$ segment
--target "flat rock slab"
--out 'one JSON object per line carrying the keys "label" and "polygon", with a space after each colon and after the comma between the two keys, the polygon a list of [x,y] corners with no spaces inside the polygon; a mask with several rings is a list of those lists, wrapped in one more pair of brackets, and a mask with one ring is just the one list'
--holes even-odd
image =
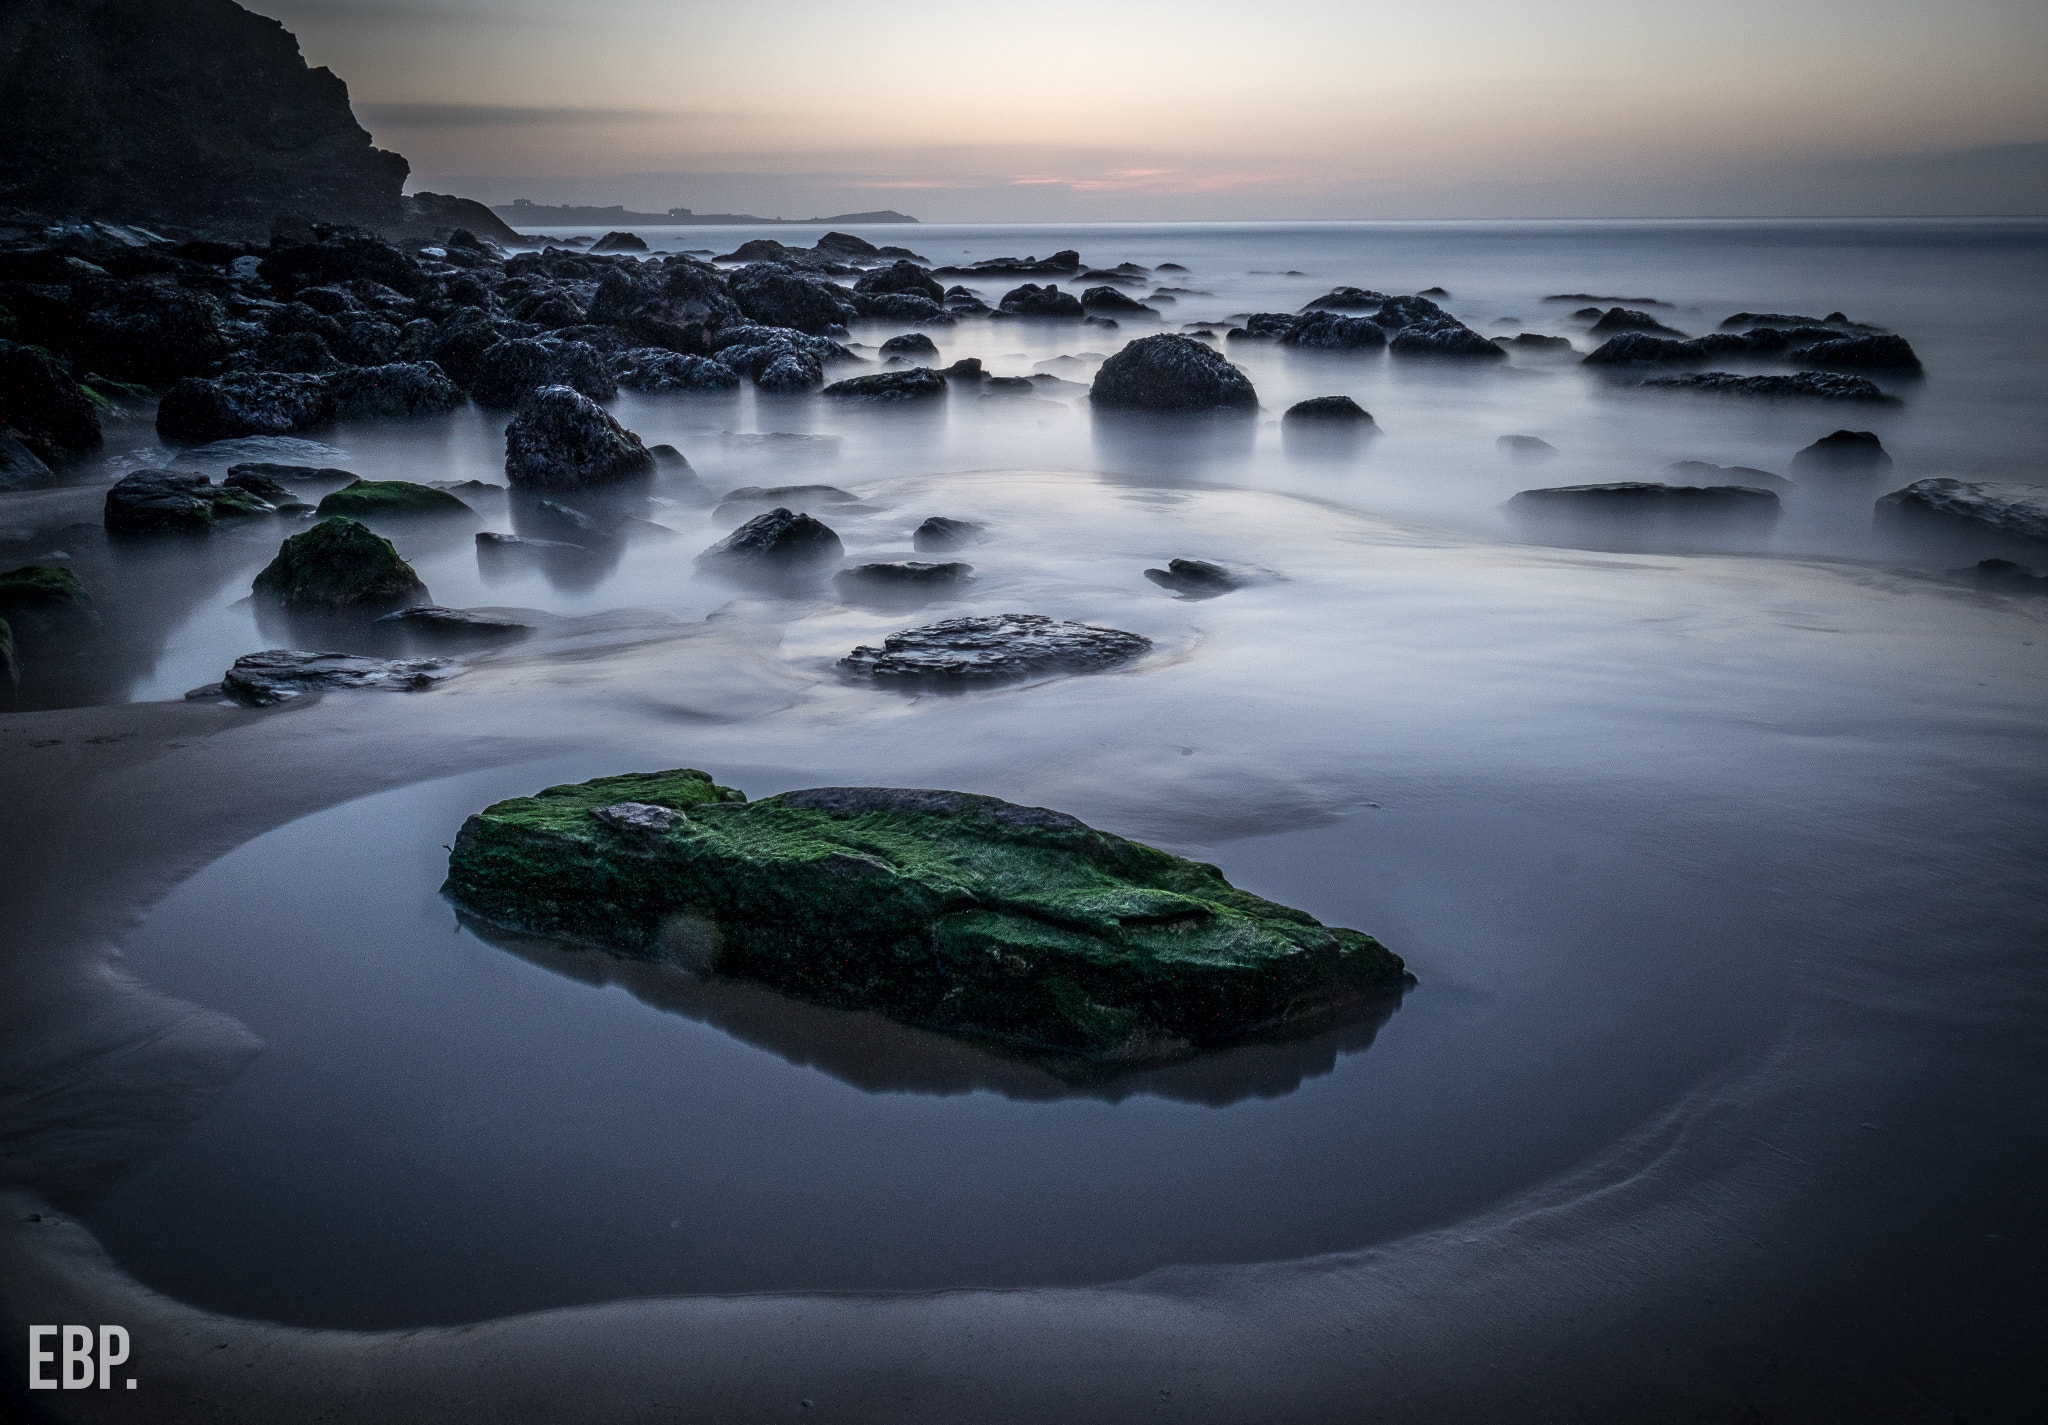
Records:
{"label": "flat rock slab", "polygon": [[890,635],[881,647],[859,646],[837,665],[845,672],[880,682],[958,684],[995,682],[1050,674],[1094,672],[1127,663],[1151,649],[1150,639],[1123,631],[1028,614],[1009,614],[952,619]]}
{"label": "flat rock slab", "polygon": [[520,932],[562,937],[723,977],[752,980],[811,1003],[868,1011],[1019,1054],[1072,1079],[1181,1059],[1243,1038],[1319,1028],[1343,1007],[1405,986],[1404,963],[1375,940],[1233,888],[1217,869],[1094,829],[1060,812],[945,790],[827,787],[752,801],[689,769],[602,778],[496,804],[467,819],[451,852],[447,890],[466,914]]}
{"label": "flat rock slab", "polygon": [[532,625],[499,615],[427,604],[380,616],[375,622],[381,625],[396,626],[410,631],[431,634],[507,637],[532,631]]}
{"label": "flat rock slab", "polygon": [[252,706],[269,706],[328,689],[359,688],[407,691],[428,689],[453,673],[446,659],[385,660],[337,652],[310,652],[274,649],[239,657],[220,683],[191,690],[186,698],[227,697]]}
{"label": "flat rock slab", "polygon": [[2048,541],[2048,486],[1996,481],[1968,482],[1949,477],[1920,480],[1877,501],[1878,518],[1893,523],[1926,519],[1976,527],[2027,540]]}

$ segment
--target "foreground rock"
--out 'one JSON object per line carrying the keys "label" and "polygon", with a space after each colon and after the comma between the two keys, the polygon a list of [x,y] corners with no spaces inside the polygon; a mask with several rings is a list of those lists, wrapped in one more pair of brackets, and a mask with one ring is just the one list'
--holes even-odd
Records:
{"label": "foreground rock", "polygon": [[881,647],[859,646],[838,664],[845,672],[884,683],[960,685],[1003,681],[1060,673],[1096,672],[1130,662],[1151,648],[1151,640],[1132,633],[1027,614],[956,618],[890,635]]}
{"label": "foreground rock", "polygon": [[1824,372],[1804,371],[1793,374],[1745,376],[1726,372],[1709,372],[1655,379],[1641,383],[1644,388],[1661,388],[1780,399],[1820,399],[1897,404],[1896,399],[1887,395],[1867,378]]}
{"label": "foreground rock", "polygon": [[1096,374],[1090,393],[1093,404],[1102,407],[1166,413],[1188,413],[1220,409],[1257,409],[1257,392],[1243,371],[1216,351],[1182,335],[1163,334],[1135,340],[1107,359]]}
{"label": "foreground rock", "polygon": [[253,581],[254,594],[292,610],[337,611],[430,603],[429,591],[413,569],[397,553],[393,544],[353,519],[330,516],[308,530],[284,541],[275,559]]}
{"label": "foreground rock", "polygon": [[117,534],[202,533],[212,528],[216,521],[273,513],[276,506],[255,494],[233,485],[215,486],[207,476],[146,469],[127,476],[112,487],[105,496],[103,517],[106,530]]}
{"label": "foreground rock", "polygon": [[507,429],[506,473],[513,488],[572,492],[653,474],[656,460],[642,442],[592,399],[569,386],[547,386],[528,395]]}
{"label": "foreground rock", "polygon": [[1829,472],[1877,473],[1892,469],[1893,459],[1884,449],[1880,439],[1874,432],[1840,429],[1800,450],[1792,458],[1793,468]]}
{"label": "foreground rock", "polygon": [[2036,541],[2048,541],[2048,486],[1992,481],[1968,482],[1948,477],[1921,480],[1878,499],[1875,511],[1880,522],[1899,526],[1926,525],[1945,526]]}
{"label": "foreground rock", "polygon": [[844,589],[875,591],[882,590],[927,590],[955,585],[967,580],[973,572],[973,565],[962,562],[893,561],[866,564],[844,569],[834,576],[835,582]]}
{"label": "foreground rock", "polygon": [[334,419],[399,419],[446,413],[461,407],[464,397],[439,366],[431,362],[401,362],[343,369],[329,375],[326,382]]}
{"label": "foreground rock", "polygon": [[808,514],[777,508],[753,518],[696,557],[699,566],[730,572],[750,571],[796,573],[815,569],[843,558],[843,545],[836,532]]}
{"label": "foreground rock", "polygon": [[1215,868],[1098,831],[1060,813],[963,793],[879,788],[818,788],[750,802],[698,771],[608,777],[490,806],[464,823],[450,855],[448,893],[466,913],[517,931],[569,938],[705,973],[760,982],[803,1001],[878,1012],[898,1021],[1004,1048],[1076,1078],[1179,1059],[1252,1035],[1316,1025],[1345,1004],[1404,985],[1405,965],[1376,941],[1233,888]]}
{"label": "foreground rock", "polygon": [[1145,569],[1143,574],[1148,580],[1187,599],[1207,599],[1231,592],[1244,586],[1247,580],[1242,573],[1209,561],[1176,558],[1169,561],[1167,569]]}
{"label": "foreground rock", "polygon": [[531,633],[533,626],[505,616],[474,610],[448,608],[436,605],[420,605],[381,616],[376,620],[378,624],[397,628],[410,633],[449,639],[507,639]]}
{"label": "foreground rock", "polygon": [[460,499],[444,490],[405,481],[372,481],[360,479],[325,496],[315,511],[321,517],[337,515],[360,519],[474,515],[475,511]]}
{"label": "foreground rock", "polygon": [[269,706],[328,689],[371,688],[398,691],[418,691],[431,687],[451,675],[446,659],[384,660],[336,652],[308,652],[278,649],[239,657],[220,683],[195,689],[185,695],[189,699],[225,696],[250,706]]}

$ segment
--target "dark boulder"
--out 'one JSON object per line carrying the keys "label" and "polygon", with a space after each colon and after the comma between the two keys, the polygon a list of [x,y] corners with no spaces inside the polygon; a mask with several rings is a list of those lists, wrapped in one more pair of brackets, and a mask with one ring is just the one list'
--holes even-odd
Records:
{"label": "dark boulder", "polygon": [[1506,358],[1506,352],[1470,328],[1452,319],[1432,324],[1413,324],[1401,328],[1388,343],[1389,352],[1398,356],[1420,356],[1465,359],[1500,360]]}
{"label": "dark boulder", "polygon": [[524,338],[499,342],[482,352],[470,390],[478,403],[502,408],[516,407],[536,391],[549,386],[566,386],[593,400],[611,400],[617,395],[617,385],[604,358],[588,344],[549,338]]}
{"label": "dark boulder", "polygon": [[827,398],[872,403],[896,403],[929,400],[944,396],[948,388],[945,378],[929,368],[914,368],[843,380],[825,387],[821,394]]}
{"label": "dark boulder", "polygon": [[433,605],[420,605],[380,616],[375,623],[417,635],[452,641],[510,639],[532,632],[532,626],[509,617],[477,610],[456,609]]}
{"label": "dark boulder", "polygon": [[1507,503],[1510,511],[1517,514],[1579,514],[1623,517],[1657,514],[1732,516],[1744,520],[1767,521],[1776,519],[1782,510],[1775,491],[1745,486],[1678,486],[1648,482],[1614,482],[1527,490],[1518,493]]}
{"label": "dark boulder", "polygon": [[1167,569],[1147,569],[1143,571],[1147,579],[1185,599],[1199,600],[1217,597],[1243,587],[1247,580],[1242,572],[1208,561],[1176,558],[1169,561]]}
{"label": "dark boulder", "polygon": [[984,527],[973,522],[937,516],[927,518],[912,534],[913,548],[920,552],[949,552],[967,547],[978,542],[985,531]]}
{"label": "dark boulder", "polygon": [[1720,324],[1723,329],[1733,330],[1754,327],[1770,327],[1784,329],[1807,327],[1827,327],[1863,333],[1879,333],[1883,328],[1850,322],[1842,312],[1831,313],[1824,317],[1813,317],[1793,314],[1737,312]]}
{"label": "dark boulder", "polygon": [[806,391],[823,383],[824,377],[822,366],[814,357],[798,351],[783,351],[774,354],[757,368],[756,385],[762,390],[779,394],[794,394]]}
{"label": "dark boulder", "polygon": [[224,489],[238,490],[270,505],[281,512],[300,512],[312,509],[297,494],[271,476],[252,466],[239,465],[230,468],[221,483]]}
{"label": "dark boulder", "polygon": [[1348,286],[1340,286],[1306,304],[1302,311],[1326,310],[1341,311],[1364,310],[1378,310],[1388,299],[1386,294]]}
{"label": "dark boulder", "polygon": [[567,385],[544,386],[526,397],[507,429],[506,472],[513,488],[555,491],[580,490],[652,474],[656,463],[638,436],[629,431],[592,399]]}
{"label": "dark boulder", "polygon": [[39,459],[51,465],[100,447],[102,441],[99,408],[88,393],[47,351],[0,339],[0,430],[9,431]]}
{"label": "dark boulder", "polygon": [[1341,350],[1376,350],[1385,346],[1387,339],[1382,328],[1367,318],[1343,316],[1335,312],[1318,310],[1295,318],[1278,338],[1280,344],[1305,349]]}
{"label": "dark boulder", "polygon": [[258,597],[290,609],[317,611],[363,609],[432,602],[425,585],[389,542],[352,518],[330,517],[283,542],[275,559],[254,579],[253,590]]}
{"label": "dark boulder", "polygon": [[844,672],[880,683],[956,685],[995,682],[1055,674],[1096,672],[1127,663],[1149,651],[1151,640],[1126,632],[1027,613],[952,619],[890,635],[880,647],[860,646],[838,664]]}
{"label": "dark boulder", "polygon": [[1966,579],[1985,589],[1997,592],[2037,595],[2048,594],[2048,574],[2036,575],[2028,568],[2011,560],[1993,558],[1982,560],[1970,568],[1949,571],[1956,577]]}
{"label": "dark boulder", "polygon": [[1129,315],[1158,317],[1157,310],[1119,291],[1113,287],[1104,285],[1087,289],[1081,294],[1080,302],[1084,310],[1095,312],[1111,312]]}
{"label": "dark boulder", "polygon": [[1637,332],[1664,337],[1685,338],[1686,334],[1666,325],[1647,312],[1616,306],[1603,313],[1590,329],[1590,334],[1603,337],[1629,332]]}
{"label": "dark boulder", "polygon": [[927,358],[936,359],[939,354],[938,348],[929,336],[922,333],[910,333],[887,339],[879,349],[884,357],[898,356],[910,359]]}
{"label": "dark boulder", "polygon": [[844,546],[835,532],[812,516],[779,507],[754,517],[696,557],[700,567],[738,572],[750,569],[790,572],[810,570],[842,559]]}
{"label": "dark boulder", "polygon": [[1085,315],[1081,302],[1071,294],[1061,292],[1056,283],[1043,286],[1028,283],[1014,289],[1002,297],[998,309],[1008,315],[1025,317],[1078,319]]}
{"label": "dark boulder", "polygon": [[814,246],[816,251],[844,258],[872,258],[881,256],[883,250],[868,241],[847,233],[832,231],[819,238]]}
{"label": "dark boulder", "polygon": [[314,333],[300,331],[263,336],[237,354],[233,367],[240,370],[322,375],[341,369],[344,364],[325,340]]}
{"label": "dark boulder", "polygon": [[1885,334],[1841,338],[1823,341],[1789,351],[1786,359],[1798,365],[1826,369],[1917,371],[1921,369],[1921,362],[1908,342],[1903,337]]}
{"label": "dark boulder", "polygon": [[1285,337],[1300,319],[1300,314],[1288,313],[1253,313],[1244,316],[1242,326],[1231,328],[1227,335],[1232,339],[1262,339],[1275,340]]}
{"label": "dark boulder", "polygon": [[1789,375],[1747,376],[1720,371],[1654,379],[1643,382],[1642,387],[1783,399],[1816,399],[1897,404],[1896,399],[1887,395],[1867,378],[1823,372],[1803,371]]}
{"label": "dark boulder", "polygon": [[95,304],[78,325],[72,353],[76,368],[120,380],[162,387],[183,377],[206,374],[229,355],[233,346],[223,324],[226,314],[217,299],[185,288],[135,283],[123,288],[116,297]]}
{"label": "dark boulder", "polygon": [[934,325],[952,325],[957,318],[943,306],[924,296],[905,293],[855,293],[851,299],[859,315],[864,318],[875,320],[910,321]]}
{"label": "dark boulder", "polygon": [[739,374],[719,361],[706,356],[684,354],[659,348],[640,348],[619,353],[611,359],[612,370],[620,387],[651,393],[682,391],[717,392],[736,390],[742,382]]}
{"label": "dark boulder", "polygon": [[987,315],[993,310],[979,296],[963,287],[955,286],[946,290],[942,306],[949,312],[958,315]]}
{"label": "dark boulder", "polygon": [[636,234],[622,231],[612,231],[599,238],[588,250],[593,253],[645,253],[649,251],[647,243]]}
{"label": "dark boulder", "polygon": [[1666,466],[1663,473],[1673,478],[1667,483],[1703,486],[1721,486],[1728,485],[1781,490],[1793,489],[1793,482],[1772,472],[1752,467],[1724,466],[1697,460],[1682,460]]}
{"label": "dark boulder", "polygon": [[1313,398],[1299,402],[1287,410],[1283,418],[1284,422],[1356,426],[1369,426],[1374,424],[1373,417],[1349,396],[1338,395]]}
{"label": "dark boulder", "polygon": [[1571,353],[1575,348],[1569,338],[1524,332],[1510,337],[1494,339],[1512,349],[1539,352]]}
{"label": "dark boulder", "polygon": [[452,674],[448,660],[438,658],[386,660],[343,653],[275,649],[239,657],[219,684],[193,690],[187,698],[223,696],[252,707],[271,706],[313,693],[339,689],[371,689],[395,691],[421,691],[432,687]]}
{"label": "dark boulder", "polygon": [[862,294],[898,293],[924,297],[935,303],[941,302],[946,294],[945,288],[927,269],[909,261],[899,260],[888,266],[871,270],[861,276],[854,284],[854,292]]}
{"label": "dark boulder", "polygon": [[1831,472],[1861,472],[1878,473],[1892,469],[1893,461],[1874,432],[1840,429],[1798,451],[1792,458],[1792,468]]}
{"label": "dark boulder", "polygon": [[1103,363],[1091,386],[1091,399],[1097,407],[1180,413],[1222,409],[1255,409],[1259,401],[1253,385],[1241,370],[1218,353],[1186,337],[1171,333],[1134,340]]}
{"label": "dark boulder", "polygon": [[463,395],[437,364],[427,362],[351,367],[332,373],[327,380],[335,419],[407,418],[453,411],[463,404]]}
{"label": "dark boulder", "polygon": [[988,374],[983,368],[979,359],[970,357],[957,360],[947,367],[939,369],[939,374],[951,382],[978,383],[988,379]]}
{"label": "dark boulder", "polygon": [[1875,505],[1878,523],[1896,526],[1944,526],[1980,534],[1992,534],[2032,541],[2048,541],[2048,486],[1997,481],[1965,482],[1952,477],[1924,479],[1880,498]]}
{"label": "dark boulder", "polygon": [[195,445],[237,437],[286,435],[331,423],[334,413],[333,398],[325,380],[320,375],[267,372],[239,372],[215,378],[188,377],[175,384],[162,400],[156,416],[156,431],[167,443]]}
{"label": "dark boulder", "polygon": [[859,313],[844,291],[825,279],[775,263],[763,262],[742,267],[728,277],[728,290],[746,317],[758,324],[790,328],[815,335],[827,334],[858,317]]}
{"label": "dark boulder", "polygon": [[361,520],[459,515],[474,516],[474,509],[446,490],[405,481],[360,480],[328,494],[319,503],[316,512],[320,517],[343,516]]}

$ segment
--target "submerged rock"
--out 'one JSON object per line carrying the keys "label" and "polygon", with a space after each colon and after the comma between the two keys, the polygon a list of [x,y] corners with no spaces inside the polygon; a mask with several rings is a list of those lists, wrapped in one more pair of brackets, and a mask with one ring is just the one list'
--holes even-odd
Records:
{"label": "submerged rock", "polygon": [[1753,467],[1719,466],[1705,461],[1685,460],[1672,463],[1665,467],[1664,474],[1679,478],[1671,482],[1705,486],[1716,485],[1732,485],[1784,490],[1792,488],[1792,481],[1774,473]]}
{"label": "submerged rock", "polygon": [[1657,388],[1785,399],[1819,399],[1896,404],[1896,399],[1889,396],[1867,378],[1823,372],[1804,371],[1793,374],[1747,376],[1724,372],[1709,372],[1653,379],[1640,383],[1646,389]]}
{"label": "submerged rock", "polygon": [[986,528],[973,522],[938,516],[927,517],[912,534],[913,548],[920,552],[949,552],[978,543]]}
{"label": "submerged rock", "polygon": [[891,561],[866,564],[842,570],[834,578],[842,586],[867,586],[873,588],[925,588],[954,584],[964,581],[972,574],[973,566],[960,562]]}
{"label": "submerged rock", "polygon": [[1602,515],[1635,515],[1653,513],[1731,515],[1748,519],[1774,520],[1781,513],[1779,498],[1773,490],[1742,486],[1684,486],[1632,481],[1533,489],[1519,492],[1508,503],[1509,511],[1522,514],[1579,513]]}
{"label": "submerged rock", "polygon": [[569,386],[546,386],[526,397],[507,429],[506,472],[512,487],[554,491],[580,490],[653,474],[656,462],[639,438],[593,400]]}
{"label": "submerged rock", "polygon": [[936,359],[939,354],[938,348],[929,336],[923,333],[913,332],[888,339],[881,344],[880,351],[883,356],[900,356],[908,358],[927,358]]}
{"label": "submerged rock", "polygon": [[752,569],[799,572],[840,560],[844,548],[836,532],[808,514],[779,507],[755,517],[697,556],[697,564],[732,570]]}
{"label": "submerged rock", "polygon": [[119,534],[196,533],[210,529],[216,521],[272,513],[275,506],[247,489],[234,486],[215,486],[208,477],[153,469],[135,472],[115,484],[105,496],[103,517],[106,530]]}
{"label": "submerged rock", "polygon": [[427,587],[388,541],[355,520],[337,516],[324,519],[310,529],[284,541],[275,559],[253,581],[254,594],[292,609],[329,611],[431,602]]}
{"label": "submerged rock", "polygon": [[1879,498],[1875,509],[1880,522],[1892,524],[1939,524],[2036,541],[2048,541],[2048,486],[1996,481],[1967,482],[1949,477],[1924,479]]}
{"label": "submerged rock", "polygon": [[1496,448],[1511,456],[1524,459],[1546,459],[1555,457],[1558,453],[1555,447],[1541,438],[1523,434],[1510,434],[1497,437]]}
{"label": "submerged rock", "polygon": [[1209,561],[1176,558],[1169,561],[1167,569],[1145,569],[1144,576],[1151,582],[1189,599],[1213,598],[1240,588],[1247,582],[1241,573]]}
{"label": "submerged rock", "polygon": [[881,647],[859,646],[839,662],[841,670],[880,682],[959,684],[994,682],[1058,673],[1087,673],[1114,667],[1137,658],[1151,648],[1151,640],[1128,632],[1027,614],[957,618],[889,635]]}
{"label": "submerged rock", "polygon": [[1628,332],[1638,332],[1656,336],[1684,339],[1686,334],[1668,326],[1647,312],[1615,306],[1605,312],[1590,328],[1590,334],[1603,337]]}
{"label": "submerged rock", "polygon": [[276,649],[239,657],[220,683],[192,690],[186,698],[225,696],[251,706],[269,706],[323,690],[365,688],[401,691],[423,691],[451,675],[447,659],[385,660],[337,652],[310,652]]}
{"label": "submerged rock", "polygon": [[1157,311],[1111,286],[1103,285],[1084,290],[1079,300],[1084,310],[1092,312],[1108,312],[1157,317]]}
{"label": "submerged rock", "polygon": [[451,850],[447,891],[464,912],[515,931],[564,937],[722,977],[756,981],[800,1000],[870,1012],[1030,1057],[1052,1071],[1078,1078],[1184,1058],[1250,1036],[1318,1026],[1344,1005],[1406,985],[1404,963],[1369,935],[1337,928],[1232,887],[1217,869],[1090,828],[1061,813],[958,792],[885,788],[817,788],[751,802],[693,769],[603,778],[493,805],[466,821]]}
{"label": "submerged rock", "polygon": [[2036,575],[2026,567],[2008,559],[1991,558],[1983,560],[1969,568],[1950,571],[1955,577],[1967,579],[1984,588],[1999,592],[2037,595],[2048,594],[2048,574]]}
{"label": "submerged rock", "polygon": [[1347,286],[1340,286],[1306,304],[1302,310],[1306,312],[1316,310],[1348,311],[1353,310],[1376,310],[1389,300],[1388,294]]}
{"label": "submerged rock", "polygon": [[929,368],[921,367],[842,380],[825,387],[821,394],[825,398],[876,403],[892,403],[927,400],[945,396],[948,388],[946,378]]}
{"label": "submerged rock", "polygon": [[458,515],[474,515],[473,508],[446,490],[404,481],[373,481],[359,479],[349,485],[326,495],[317,506],[316,513],[322,517],[337,515],[360,519]]}
{"label": "submerged rock", "polygon": [[1840,472],[1847,471],[1876,473],[1891,469],[1894,461],[1883,448],[1880,438],[1874,432],[1839,429],[1797,452],[1792,458],[1793,468]]}
{"label": "submerged rock", "polygon": [[328,424],[334,417],[334,401],[326,380],[319,375],[272,372],[241,372],[214,378],[185,378],[173,386],[160,402],[155,426],[162,439],[175,444],[198,445],[220,440],[251,436],[282,436]]}
{"label": "submerged rock", "polygon": [[1090,395],[1096,406],[1168,413],[1186,413],[1219,409],[1256,409],[1258,402],[1257,392],[1244,372],[1216,351],[1177,333],[1138,338],[1107,359],[1096,374]]}
{"label": "submerged rock", "polygon": [[16,628],[35,633],[47,632],[68,625],[97,622],[97,616],[85,588],[73,572],[60,566],[26,565],[0,575],[0,617]]}
{"label": "submerged rock", "polygon": [[499,615],[470,610],[448,608],[436,605],[421,605],[380,616],[375,622],[416,633],[455,638],[507,638],[533,631],[531,625]]}
{"label": "submerged rock", "polygon": [[0,492],[33,487],[47,482],[54,476],[49,466],[26,445],[4,430],[0,430]]}
{"label": "submerged rock", "polygon": [[1286,411],[1283,418],[1285,422],[1303,422],[1315,424],[1370,426],[1375,424],[1372,416],[1350,396],[1336,395],[1308,399],[1297,403]]}

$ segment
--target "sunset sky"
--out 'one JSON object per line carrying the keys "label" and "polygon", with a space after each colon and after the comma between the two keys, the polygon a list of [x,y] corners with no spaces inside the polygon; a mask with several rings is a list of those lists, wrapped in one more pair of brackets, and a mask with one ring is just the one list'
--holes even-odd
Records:
{"label": "sunset sky", "polygon": [[880,8],[797,0],[700,5],[661,0],[252,0],[298,33],[306,57],[346,78],[366,128],[413,161],[414,186],[475,196],[806,215],[886,206],[949,221],[2045,212],[2048,204],[2048,5],[2038,0],[1638,0],[1229,0],[1048,0],[1006,8],[906,0]]}

